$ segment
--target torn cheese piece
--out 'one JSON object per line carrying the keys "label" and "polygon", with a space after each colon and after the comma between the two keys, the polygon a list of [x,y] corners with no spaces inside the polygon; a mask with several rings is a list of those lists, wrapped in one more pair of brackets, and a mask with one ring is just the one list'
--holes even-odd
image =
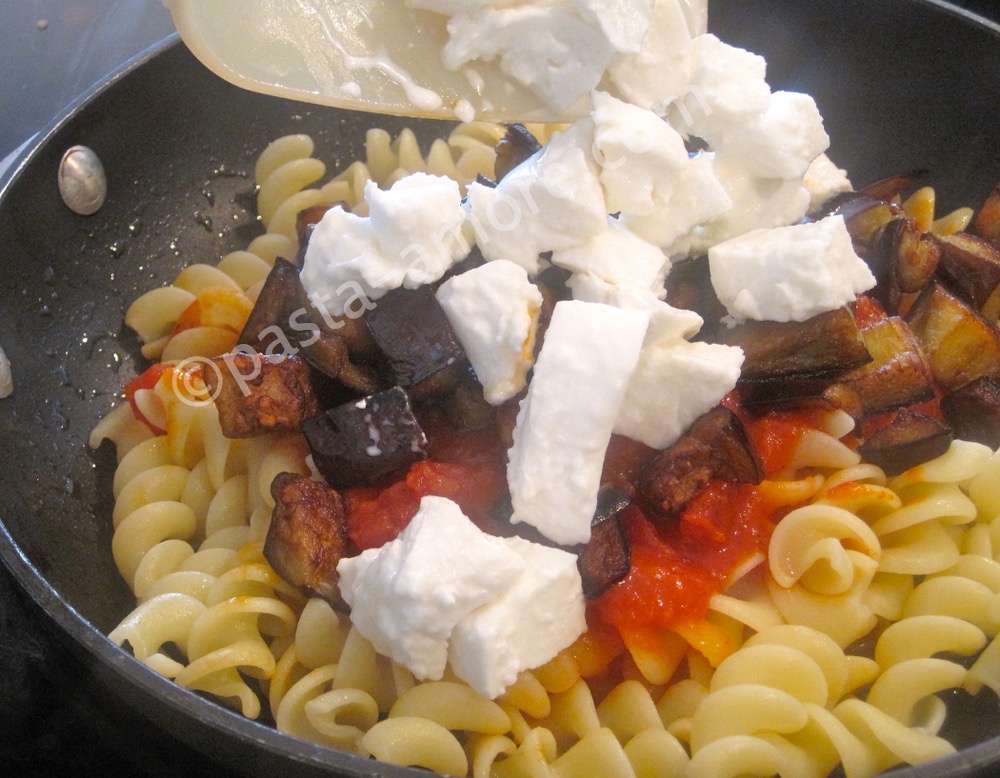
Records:
{"label": "torn cheese piece", "polygon": [[604,457],[622,401],[636,367],[649,323],[649,311],[620,309],[611,306],[574,300],[557,302],[524,400],[516,421],[507,472],[513,510],[512,523],[529,523],[557,544],[570,545],[588,542],[600,483]]}

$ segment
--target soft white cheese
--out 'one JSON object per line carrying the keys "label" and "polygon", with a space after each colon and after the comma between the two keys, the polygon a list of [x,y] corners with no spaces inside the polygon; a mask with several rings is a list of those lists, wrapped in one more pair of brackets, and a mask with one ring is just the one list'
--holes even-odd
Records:
{"label": "soft white cheese", "polygon": [[649,312],[623,310],[609,306],[578,301],[562,301],[557,303],[524,400],[517,415],[507,471],[513,510],[512,523],[529,523],[558,544],[570,545],[587,542],[598,493],[605,452],[631,375],[636,367],[649,320]]}
{"label": "soft white cheese", "polygon": [[381,190],[373,181],[367,184],[364,192],[370,215],[366,217],[347,212],[337,206],[326,213],[313,231],[307,246],[301,278],[306,292],[321,302],[333,316],[342,315],[358,299],[376,300],[392,289],[402,287],[413,288],[439,280],[451,266],[468,253],[469,247],[461,234],[465,216],[458,184],[450,178],[415,172],[399,180],[387,190]]}
{"label": "soft white cheese", "polygon": [[785,180],[755,176],[747,170],[740,160],[716,157],[714,168],[716,176],[732,203],[732,207],[714,219],[698,226],[685,239],[685,251],[693,255],[704,254],[714,245],[757,229],[788,226],[801,221],[808,213],[810,195],[798,179]]}
{"label": "soft white cheese", "polygon": [[691,157],[671,192],[668,200],[657,203],[657,207],[648,214],[623,213],[622,221],[637,234],[649,241],[664,248],[671,257],[686,254],[688,250],[685,241],[697,227],[711,222],[729,212],[733,209],[733,201],[717,175],[715,167],[715,155],[710,153],[700,153]]}
{"label": "soft white cheese", "polygon": [[552,252],[551,260],[553,264],[576,273],[591,275],[617,286],[652,290],[660,294],[665,294],[664,281],[669,268],[669,260],[660,248],[632,233],[616,219],[609,219],[609,229],[584,243]]}
{"label": "soft white cheese", "polygon": [[694,38],[691,47],[692,72],[690,82],[681,97],[670,106],[671,122],[678,130],[703,139],[714,146],[722,140],[726,133],[746,123],[753,121],[767,109],[771,91],[765,79],[767,62],[760,56],[725,43],[711,33]]}
{"label": "soft white cheese", "polygon": [[876,281],[867,265],[855,252],[843,217],[838,215],[815,222],[780,228],[756,230],[712,247],[708,253],[712,283],[717,295],[732,316],[757,320],[802,321],[823,312],[835,309],[853,301],[857,295],[873,287]]}
{"label": "soft white cheese", "polygon": [[520,265],[532,275],[539,272],[539,253],[571,247],[607,230],[607,212],[597,164],[590,150],[593,140],[593,122],[584,120],[555,135],[547,146],[510,172],[493,188],[473,182],[468,188],[467,207],[478,246],[487,260],[506,259]]}
{"label": "soft white cheese", "polygon": [[456,624],[475,609],[498,598],[511,587],[525,568],[525,559],[501,539],[481,532],[452,501],[437,497],[423,497],[417,514],[398,538],[377,549],[368,549],[358,556],[339,561],[340,592],[351,609],[351,622],[376,650],[408,668],[419,679],[441,679],[446,665],[449,639]]}
{"label": "soft white cheese", "polygon": [[457,676],[488,698],[495,698],[514,682],[521,671],[535,668],[548,662],[586,630],[585,603],[575,555],[560,549],[549,548],[514,536],[506,541],[525,561],[525,569],[510,588],[494,602],[480,607],[461,619],[452,634],[449,650],[450,666]]}
{"label": "soft white cheese", "polygon": [[615,420],[613,431],[660,450],[672,445],[698,417],[715,406],[737,383],[744,356],[739,348],[722,345],[686,341],[698,332],[704,322],[696,312],[675,308],[659,299],[651,292],[614,286],[591,276],[575,275],[568,282],[575,299],[611,305],[625,309],[649,311],[650,321],[637,366],[630,379],[626,393]]}
{"label": "soft white cheese", "polygon": [[838,168],[825,153],[818,156],[810,165],[803,180],[803,185],[810,195],[810,203],[809,210],[813,211],[835,195],[840,193],[852,191],[853,186],[845,170]]}
{"label": "soft white cheese", "polygon": [[736,385],[744,358],[742,349],[726,345],[663,339],[645,346],[615,422],[614,431],[656,449],[663,449],[674,444],[698,417],[715,407]]}
{"label": "soft white cheese", "polygon": [[[655,0],[650,26],[642,50],[634,54],[615,54],[609,66],[607,76],[616,94],[634,105],[662,113],[666,105],[683,95],[689,83],[691,72],[691,36],[703,33],[703,21],[700,17],[702,11],[707,10],[707,0]],[[688,10],[699,16],[697,20],[686,17]]]}
{"label": "soft white cheese", "polygon": [[604,189],[608,213],[626,212],[636,214],[647,214],[656,209],[657,203],[668,201],[676,181],[687,166],[688,154],[682,137],[663,119],[651,111],[628,104],[604,92],[596,92],[592,95],[594,131],[593,150],[600,167],[600,181]]}
{"label": "soft white cheese", "polygon": [[520,266],[505,260],[497,260],[452,277],[442,284],[435,295],[484,389],[484,396],[489,403],[498,405],[520,392],[526,384],[527,374],[533,363],[533,349],[536,326],[542,303],[542,293],[528,279],[526,271]]}
{"label": "soft white cheese", "polygon": [[719,154],[739,161],[749,173],[763,178],[802,179],[812,162],[829,147],[830,138],[825,131],[821,115],[813,98],[805,94],[779,91],[772,94],[766,110],[753,121],[745,123],[727,133],[719,148]]}
{"label": "soft white cheese", "polygon": [[592,275],[574,274],[567,282],[575,300],[608,305],[628,310],[648,311],[650,320],[644,341],[645,345],[662,341],[673,341],[690,338],[700,330],[704,322],[700,315],[693,311],[676,308],[661,300],[655,292],[637,287],[615,286]]}
{"label": "soft white cheese", "polygon": [[501,71],[514,81],[535,92],[548,105],[560,110],[573,106],[597,86],[615,56],[635,55],[642,51],[652,16],[653,0],[560,0],[541,2],[507,0],[458,4],[449,0],[410,0],[410,5],[448,15],[447,27],[449,38],[441,54],[442,62],[447,69],[460,70],[465,63],[499,61]]}

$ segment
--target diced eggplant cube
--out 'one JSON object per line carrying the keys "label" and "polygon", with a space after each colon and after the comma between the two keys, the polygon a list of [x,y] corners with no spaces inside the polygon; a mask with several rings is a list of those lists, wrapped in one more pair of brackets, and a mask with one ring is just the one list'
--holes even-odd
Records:
{"label": "diced eggplant cube", "polygon": [[349,539],[343,501],[339,493],[330,487],[301,475],[286,472],[278,474],[271,483],[271,491],[275,505],[263,550],[263,555],[282,579],[307,594],[322,597],[335,606],[343,607],[338,588],[337,564],[343,558],[352,556],[357,553]]}
{"label": "diced eggplant cube", "polygon": [[948,449],[953,438],[951,429],[936,419],[908,408],[902,408],[897,411],[892,421],[866,438],[859,451],[865,461],[878,466],[891,476],[897,475],[915,466],[944,454]]}
{"label": "diced eggplant cube", "polygon": [[869,362],[871,359],[852,312],[846,307],[815,316],[803,322],[748,321],[728,330],[724,329],[717,331],[720,342],[742,348],[745,355],[741,381],[766,380],[782,377],[817,377],[834,375]]}
{"label": "diced eggplant cube", "polygon": [[981,311],[1000,284],[1000,248],[984,238],[965,233],[957,233],[935,239],[941,247],[941,261],[938,275],[969,304]]}
{"label": "diced eggplant cube", "polygon": [[922,344],[934,378],[948,393],[984,376],[1000,377],[1000,329],[938,282],[932,282],[921,294],[908,313],[907,322]]}
{"label": "diced eggplant cube", "polygon": [[396,384],[408,390],[416,400],[449,391],[465,368],[465,355],[431,289],[426,286],[413,290],[400,289],[385,295],[365,317],[368,328],[387,362]]}
{"label": "diced eggplant cube", "polygon": [[598,504],[591,524],[591,538],[578,555],[578,567],[582,579],[584,596],[590,599],[598,597],[629,574],[631,566],[631,551],[620,514],[630,503],[630,499],[624,491],[612,485],[603,486],[598,495]]}
{"label": "diced eggplant cube", "polygon": [[995,243],[1000,243],[1000,183],[989,194],[975,217],[973,224],[973,229],[979,236]]}
{"label": "diced eggplant cube", "polygon": [[862,329],[862,337],[874,361],[848,372],[840,379],[857,391],[861,399],[865,414],[870,415],[931,399],[936,392],[929,365],[918,340],[906,323],[898,317],[891,317]]}
{"label": "diced eggplant cube", "polygon": [[718,407],[699,418],[687,433],[672,446],[662,451],[646,465],[639,477],[639,492],[646,510],[652,518],[659,520],[673,520],[711,480],[758,484],[763,477],[762,466],[738,418],[728,409]]}
{"label": "diced eggplant cube", "polygon": [[230,438],[249,438],[269,432],[298,430],[303,420],[318,413],[319,408],[311,378],[309,366],[296,356],[275,357],[237,352],[216,358],[202,366],[203,379],[209,394],[214,400],[223,434]]}
{"label": "diced eggplant cube", "polygon": [[412,411],[407,393],[399,386],[338,406],[302,422],[302,430],[310,446],[316,467],[332,487],[339,489],[362,483],[370,483],[403,467],[426,458],[427,439]]}
{"label": "diced eggplant cube", "polygon": [[943,402],[943,409],[956,437],[984,444],[995,449],[1000,447],[1000,384],[989,376],[985,376],[951,393]]}
{"label": "diced eggplant cube", "polygon": [[494,177],[498,182],[503,178],[513,169],[525,161],[542,148],[541,144],[529,130],[520,124],[508,124],[505,135],[497,144]]}
{"label": "diced eggplant cube", "polygon": [[855,419],[860,419],[864,411],[861,397],[854,388],[838,379],[807,378],[777,378],[779,379],[748,382],[740,389],[741,401],[744,407],[755,413],[764,413],[775,410],[799,410],[844,411]]}
{"label": "diced eggplant cube", "polygon": [[278,256],[262,287],[250,315],[239,337],[239,343],[250,347],[263,354],[286,354],[288,345],[298,348],[299,333],[291,329],[290,322],[293,313],[299,306],[302,297],[298,266]]}

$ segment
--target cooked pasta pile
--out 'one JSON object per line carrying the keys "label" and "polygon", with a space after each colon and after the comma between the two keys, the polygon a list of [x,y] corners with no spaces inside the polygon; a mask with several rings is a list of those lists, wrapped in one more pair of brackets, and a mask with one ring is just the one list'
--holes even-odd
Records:
{"label": "cooked pasta pile", "polygon": [[[167,365],[132,401],[159,434],[123,403],[99,424],[91,443],[108,439],[117,447],[113,549],[116,564],[139,604],[109,636],[147,666],[186,688],[208,693],[256,719],[266,706],[280,732],[388,762],[474,776],[706,776],[755,775],[826,776],[840,764],[848,778],[869,776],[901,763],[920,763],[948,754],[955,748],[938,735],[947,712],[938,691],[1000,689],[1000,456],[980,444],[956,441],[946,454],[891,479],[838,440],[850,428],[837,413],[803,437],[785,474],[770,487],[788,509],[770,539],[766,562],[745,568],[727,590],[712,597],[705,622],[662,636],[657,644],[611,646],[588,634],[543,667],[525,673],[494,702],[453,678],[418,683],[408,671],[383,657],[324,600],[307,598],[276,576],[261,552],[274,503],[268,487],[280,471],[309,475],[308,448],[299,434],[271,434],[242,441],[223,436],[214,404],[190,402],[200,388],[198,374],[172,366],[181,359],[216,356],[233,348],[258,288],[277,256],[296,257],[295,216],[306,207],[343,201],[357,208],[367,179],[384,186],[416,169],[453,177],[462,185],[492,171],[497,125],[463,125],[423,157],[411,132],[392,141],[382,130],[369,131],[366,157],[318,188],[326,172],[307,136],[282,137],[261,154],[256,170],[264,235],[214,266],[190,265],[171,286],[149,292],[132,305],[127,320],[146,343],[142,353]],[[550,128],[532,127],[543,142]]]}

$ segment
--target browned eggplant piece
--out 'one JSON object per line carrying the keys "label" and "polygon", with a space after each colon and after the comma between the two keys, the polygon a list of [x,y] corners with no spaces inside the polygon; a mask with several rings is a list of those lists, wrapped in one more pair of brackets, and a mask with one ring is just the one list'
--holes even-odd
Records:
{"label": "browned eggplant piece", "polygon": [[887,202],[902,196],[906,191],[915,187],[928,176],[930,171],[926,169],[920,169],[904,173],[898,174],[881,179],[865,186],[859,192]]}
{"label": "browned eggplant piece", "polygon": [[400,289],[385,295],[365,317],[366,324],[375,342],[385,359],[396,384],[406,389],[415,401],[445,394],[452,389],[467,366],[464,353],[431,289],[426,286],[414,290]]}
{"label": "browned eggplant piece", "polygon": [[630,548],[620,514],[630,503],[628,495],[621,489],[612,485],[604,485],[599,492],[597,507],[591,525],[591,538],[578,554],[578,567],[582,579],[584,596],[589,599],[596,598],[628,575],[631,565]]}
{"label": "browned eggplant piece", "polygon": [[337,565],[341,559],[353,556],[358,553],[349,539],[343,500],[336,490],[302,475],[284,472],[277,475],[269,488],[276,504],[263,548],[264,556],[278,575],[286,582],[307,594],[321,597],[336,607],[345,607],[339,593]]}
{"label": "browned eggplant piece", "polygon": [[504,137],[497,143],[494,176],[497,183],[513,169],[525,161],[542,148],[541,144],[530,131],[521,124],[514,123],[508,124]]}
{"label": "browned eggplant piece", "polygon": [[935,458],[947,451],[953,438],[951,429],[937,419],[909,408],[900,408],[893,419],[866,438],[859,451],[865,461],[879,466],[890,476],[899,474],[917,465]]}
{"label": "browned eggplant piece", "polygon": [[299,242],[300,252],[304,252],[307,245],[313,227],[320,222],[324,215],[337,204],[345,210],[350,210],[346,202],[340,202],[333,205],[318,205],[307,208],[299,212],[296,216],[296,234]]}
{"label": "browned eggplant piece", "polygon": [[938,273],[940,278],[954,291],[977,310],[982,311],[1000,284],[1000,248],[983,238],[965,232],[937,238],[941,253],[941,263]]}
{"label": "browned eggplant piece", "polygon": [[907,322],[922,345],[934,378],[946,392],[951,392],[983,376],[1000,376],[1000,330],[936,280],[930,284],[915,302],[907,317]]}
{"label": "browned eggplant piece", "polygon": [[912,219],[902,217],[893,219],[877,230],[864,257],[876,278],[875,297],[891,312],[900,312],[906,296],[922,290],[932,278],[941,260],[941,246],[933,235],[922,233]]}
{"label": "browned eggplant piece", "polygon": [[726,309],[714,292],[710,279],[709,266],[707,255],[683,260],[672,266],[665,283],[666,293],[665,301],[674,307],[693,311],[699,314],[707,324],[702,332],[702,337],[707,337],[712,327],[726,315]]}
{"label": "browned eggplant piece", "polygon": [[677,516],[697,493],[712,480],[759,484],[763,476],[762,466],[738,418],[728,409],[719,406],[696,420],[688,432],[669,448],[661,452],[648,463],[641,473],[638,482],[639,493],[645,509],[654,519],[669,520]]}
{"label": "browned eggplant piece", "polygon": [[1000,243],[1000,184],[998,184],[987,197],[974,219],[973,226],[975,233],[981,237],[994,243]]}
{"label": "browned eggplant piece", "polygon": [[450,423],[457,429],[470,431],[484,429],[496,424],[496,409],[486,401],[482,385],[471,369],[465,370],[452,391],[442,399],[443,410]]}
{"label": "browned eggplant piece", "polygon": [[[300,333],[293,330],[290,323],[302,297],[298,266],[278,256],[264,283],[237,342],[248,346],[263,354],[288,353],[288,345],[297,346]],[[308,332],[308,327],[302,324],[303,330]]]}
{"label": "browned eggplant piece", "polygon": [[816,377],[831,376],[867,363],[871,359],[852,312],[846,307],[817,315],[803,322],[747,321],[730,329],[720,328],[714,338],[720,342],[742,348],[745,355],[740,381],[770,380],[785,377]]}
{"label": "browned eggplant piece", "polygon": [[384,386],[372,368],[352,362],[351,354],[364,355],[372,350],[367,330],[360,321],[347,317],[333,321],[332,328],[309,301],[301,284],[299,267],[279,256],[265,280],[254,306],[240,336],[239,343],[265,355],[299,354],[319,372],[339,382],[355,393],[370,393]]}
{"label": "browned eggplant piece", "polygon": [[956,437],[981,443],[995,449],[1000,447],[1000,384],[990,376],[984,376],[953,392],[944,399],[942,405],[946,417],[953,430]]}
{"label": "browned eggplant piece", "polygon": [[748,382],[740,388],[741,405],[754,413],[764,413],[774,410],[809,410],[842,411],[859,420],[864,412],[861,397],[855,389],[839,379],[792,378]]}
{"label": "browned eggplant piece", "polygon": [[214,359],[202,365],[202,374],[207,390],[214,400],[223,434],[230,438],[249,438],[269,432],[298,430],[303,420],[318,413],[319,407],[311,379],[309,366],[296,356],[268,356],[259,354],[231,353]]}
{"label": "browned eggplant piece", "polygon": [[411,408],[407,393],[398,386],[339,406],[305,420],[301,426],[311,450],[316,467],[332,487],[340,489],[361,483],[370,483],[403,467],[426,458],[427,439]]}
{"label": "browned eggplant piece", "polygon": [[836,214],[844,217],[846,225],[857,247],[865,247],[870,244],[876,232],[891,220],[906,215],[901,206],[862,192],[850,192],[835,196],[823,206],[822,211],[815,218]]}
{"label": "browned eggplant piece", "polygon": [[921,402],[933,398],[936,390],[930,368],[919,341],[905,321],[898,317],[890,317],[861,330],[866,347],[874,360],[869,363],[846,373],[840,379],[857,392],[861,400],[864,414],[871,415]]}

